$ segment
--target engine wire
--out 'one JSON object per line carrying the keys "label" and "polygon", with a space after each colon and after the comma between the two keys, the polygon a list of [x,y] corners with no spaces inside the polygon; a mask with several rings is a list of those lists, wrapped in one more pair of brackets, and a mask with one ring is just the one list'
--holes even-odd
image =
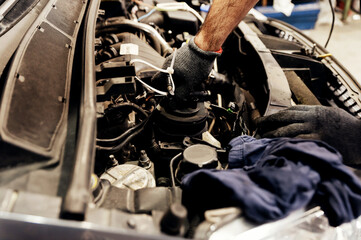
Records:
{"label": "engine wire", "polygon": [[329,42],[332,34],[333,32],[335,20],[335,12],[332,4],[332,0],[329,0],[329,4],[331,9],[332,15],[332,20],[331,27],[328,38],[325,44],[324,48],[327,48]]}
{"label": "engine wire", "polygon": [[[145,64],[152,68],[153,68],[158,71],[167,74],[169,74],[169,79],[171,83],[172,91],[173,93],[175,90],[175,84],[172,75],[174,73],[174,69],[173,68],[177,52],[176,48],[173,53],[173,55],[170,66],[166,69],[164,69],[157,67],[154,65],[144,60],[140,59],[132,59],[130,62],[131,65],[137,62]],[[135,79],[139,81],[141,83],[147,88],[163,96],[167,96],[169,94],[168,93],[157,89],[153,87],[146,83],[137,76],[135,76]]]}
{"label": "engine wire", "polygon": [[[123,146],[131,140],[142,131],[145,125],[148,121],[150,117],[145,111],[134,104],[129,104],[122,103],[113,107],[126,107],[124,106],[132,107],[147,117],[140,123],[124,132],[124,133],[114,138],[110,139],[97,139],[97,143],[96,147],[99,150],[113,152],[119,151]],[[176,51],[175,51],[172,59],[171,64],[166,70],[159,68],[148,62],[141,59],[134,59],[130,61],[130,64],[137,62],[143,63],[163,73],[169,74],[169,79],[170,79],[173,90],[175,89],[175,85],[172,76],[174,72],[173,66],[175,61]],[[137,76],[134,77],[147,88],[161,95],[166,96],[168,95],[168,93],[157,89],[149,85],[142,80]],[[97,144],[99,143],[115,143],[120,141],[124,139],[124,141],[120,142],[118,145],[109,147],[101,146]]]}
{"label": "engine wire", "polygon": [[[123,139],[128,135],[132,133],[135,130],[140,127],[145,120],[142,121],[142,122],[131,128],[130,128],[126,131],[120,135],[114,138],[108,139],[102,139],[98,138],[96,139],[97,143],[113,143],[118,142]],[[114,106],[113,108],[129,107],[141,114],[146,118],[150,117],[149,116],[144,110],[135,104],[131,103],[121,103],[119,104]]]}
{"label": "engine wire", "polygon": [[163,96],[167,96],[169,94],[166,92],[162,91],[155,88],[154,88],[143,81],[139,78],[140,77],[135,76],[135,79],[139,81],[141,83],[147,88],[152,91],[157,93]]}
{"label": "engine wire", "polygon": [[[129,142],[143,130],[147,122],[149,121],[150,117],[149,115],[146,119],[145,119],[140,123],[133,127],[129,129],[125,132],[116,138],[120,140],[116,140],[118,141],[123,140],[118,145],[107,147],[98,145],[97,143],[96,148],[96,149],[102,151],[106,151],[111,153],[116,152],[120,150]],[[97,139],[98,142],[101,139]]]}
{"label": "engine wire", "polygon": [[137,21],[139,22],[144,19],[148,17],[154,13],[157,9],[153,8],[153,9],[144,15],[138,18]]}
{"label": "engine wire", "polygon": [[158,71],[165,73],[169,74],[167,73],[169,73],[167,70],[157,67],[154,65],[144,60],[140,59],[133,59],[130,61],[130,65],[132,65],[132,64],[137,62],[145,64],[152,68],[153,68]]}

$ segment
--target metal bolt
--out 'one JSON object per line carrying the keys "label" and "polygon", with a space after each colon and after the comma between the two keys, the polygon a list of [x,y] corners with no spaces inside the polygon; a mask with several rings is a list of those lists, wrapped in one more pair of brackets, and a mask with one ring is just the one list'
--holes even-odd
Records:
{"label": "metal bolt", "polygon": [[117,160],[114,155],[109,155],[111,167],[112,165],[113,167],[119,165],[118,161]]}
{"label": "metal bolt", "polygon": [[17,76],[19,81],[23,83],[24,81],[25,83],[25,77],[21,75],[19,75]]}
{"label": "metal bolt", "polygon": [[63,103],[67,100],[62,96],[58,96],[58,101],[62,103]]}
{"label": "metal bolt", "polygon": [[134,219],[132,218],[131,218],[127,220],[127,224],[129,228],[134,229],[136,228],[136,223]]}
{"label": "metal bolt", "polygon": [[140,166],[146,168],[144,169],[149,169],[152,165],[151,166],[151,162],[145,151],[146,150],[141,150],[140,152],[141,156],[140,154],[139,164]]}

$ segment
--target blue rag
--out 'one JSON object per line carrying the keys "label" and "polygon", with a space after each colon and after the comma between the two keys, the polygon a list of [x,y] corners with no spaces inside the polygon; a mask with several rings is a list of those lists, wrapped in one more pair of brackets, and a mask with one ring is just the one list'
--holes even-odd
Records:
{"label": "blue rag", "polygon": [[183,195],[183,204],[191,211],[204,211],[210,209],[232,206],[238,206],[242,209],[246,217],[255,222],[262,223],[282,218],[288,215],[291,211],[305,207],[312,202],[321,206],[329,220],[330,226],[337,226],[343,223],[348,222],[361,215],[361,185],[359,180],[342,162],[342,157],[335,149],[320,141],[287,138],[261,139],[257,140],[249,136],[240,136],[230,142],[231,149],[229,153],[229,170],[199,170],[185,176],[182,181]]}

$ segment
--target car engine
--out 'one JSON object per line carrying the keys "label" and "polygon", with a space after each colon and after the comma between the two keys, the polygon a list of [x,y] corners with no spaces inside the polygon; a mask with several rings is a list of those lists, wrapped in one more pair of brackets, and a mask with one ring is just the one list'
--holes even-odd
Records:
{"label": "car engine", "polygon": [[[187,100],[180,102],[176,100],[173,93],[174,83],[165,83],[157,89],[153,87],[152,78],[160,69],[166,57],[173,53],[176,57],[176,50],[196,33],[199,28],[199,21],[202,17],[187,10],[185,3],[172,2],[161,5],[168,11],[159,11],[149,10],[150,3],[143,2],[139,4],[132,2],[124,9],[134,9],[129,12],[113,11],[117,3],[104,1],[100,8],[105,11],[98,21],[96,31],[96,53],[97,131],[95,169],[94,181],[100,183],[93,188],[95,203],[101,207],[116,208],[135,213],[140,213],[158,210],[165,211],[181,201],[180,186],[182,177],[186,174],[201,168],[226,168],[227,164],[226,146],[233,137],[243,134],[255,134],[254,119],[260,114],[253,97],[247,89],[246,83],[235,79],[238,69],[230,72],[223,68],[230,63],[227,59],[234,54],[232,49],[225,47],[223,56],[218,59],[213,70],[208,79],[203,79],[204,84],[193,91]],[[180,229],[171,229],[167,220],[161,230],[179,233]],[[135,196],[128,205],[129,200],[121,197],[130,194]],[[183,208],[178,206],[178,212]]]}

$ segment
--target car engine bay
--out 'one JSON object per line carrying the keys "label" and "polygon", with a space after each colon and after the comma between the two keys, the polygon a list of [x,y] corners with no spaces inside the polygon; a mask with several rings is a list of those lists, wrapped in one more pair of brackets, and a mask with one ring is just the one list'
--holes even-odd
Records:
{"label": "car engine bay", "polygon": [[[265,116],[298,104],[333,106],[341,108],[361,119],[360,87],[356,82],[328,52],[290,26],[273,19],[266,19],[256,13],[247,16],[231,34],[222,47],[223,53],[216,60],[211,74],[190,92],[187,99],[180,101],[174,95],[178,82],[172,79],[172,68],[161,69],[165,58],[171,54],[176,57],[177,50],[194,36],[200,28],[209,2],[205,1],[180,2],[168,0],[102,0],[87,10],[96,8],[95,35],[91,42],[93,47],[78,41],[76,49],[89,48],[94,57],[89,64],[94,70],[95,99],[96,129],[88,134],[93,147],[84,158],[93,165],[86,168],[77,168],[75,163],[49,164],[42,174],[48,176],[60,185],[65,182],[57,191],[31,187],[35,193],[56,196],[56,204],[59,208],[53,213],[64,219],[81,220],[155,236],[162,234],[192,238],[204,238],[216,230],[209,225],[205,225],[203,216],[187,216],[187,210],[182,204],[182,179],[185,175],[200,169],[228,169],[228,143],[237,136],[246,135],[261,138],[255,122],[258,117]],[[28,186],[15,177],[12,181],[3,180],[1,187],[26,191]],[[91,178],[90,191],[81,195],[76,188],[77,175],[84,179]],[[221,213],[231,217],[218,224],[217,229],[241,216],[239,210],[233,208]],[[160,70],[169,77],[167,82],[154,83],[152,79]],[[70,149],[68,145],[73,145],[72,159],[83,145],[69,141],[62,151]],[[70,92],[70,100],[69,112],[73,111],[71,101],[79,102],[81,110],[84,101],[72,98],[81,94]],[[78,129],[85,126],[80,120],[72,125],[78,128],[75,139],[85,133]],[[89,210],[71,212],[77,201],[81,202],[81,209],[89,205]],[[87,85],[74,82],[77,75],[73,73],[72,85],[81,85],[83,96]],[[5,172],[18,164],[3,163],[2,168]],[[74,52],[74,69],[88,68],[75,64],[78,54]],[[70,157],[65,152],[55,157],[60,159]],[[49,157],[38,150],[39,156]],[[3,73],[12,72],[9,66]],[[64,98],[58,102],[69,104]],[[63,180],[72,174],[71,180]],[[87,29],[85,22],[81,28]],[[22,79],[18,73],[16,79]],[[71,198],[80,194],[79,198]]]}
{"label": "car engine bay", "polygon": [[[152,78],[162,66],[164,58],[191,38],[199,29],[199,16],[188,10],[188,5],[176,2],[159,3],[153,7],[159,11],[150,10],[151,2],[132,3],[124,9],[130,9],[119,16],[111,10],[116,6],[106,8],[112,3],[104,1],[100,8],[106,12],[98,21],[96,32],[97,146],[95,165],[95,172],[100,180],[100,185],[105,182],[111,190],[102,196],[94,189],[96,202],[102,207],[114,209],[114,200],[125,194],[118,190],[131,191],[136,195],[148,192],[147,188],[156,188],[153,193],[145,194],[149,210],[142,206],[142,198],[135,199],[131,209],[124,203],[116,201],[117,208],[136,213],[158,209],[165,210],[178,201],[175,189],[179,188],[183,176],[198,169],[227,169],[227,145],[232,138],[241,135],[257,136],[255,120],[262,115],[267,115],[296,104],[323,105],[341,105],[346,93],[338,94],[342,85],[335,78],[331,78],[332,73],[320,69],[322,57],[316,56],[314,50],[306,48],[290,35],[270,25],[263,24],[254,17],[240,24],[241,33],[236,29],[223,46],[223,53],[217,59],[213,70],[208,79],[204,79],[203,86],[198,86],[185,102],[176,101],[172,92],[174,85],[170,82],[160,90],[152,88]],[[270,73],[263,73],[262,65],[251,46],[261,48],[262,43],[265,48],[282,47],[265,55],[266,65],[279,64],[292,65],[269,69]],[[298,68],[301,63],[319,66],[306,70]],[[295,64],[284,59],[291,52],[296,56]],[[278,75],[276,82],[272,77],[266,78],[268,74],[284,74],[285,77]],[[171,201],[167,202],[159,197],[171,194]],[[273,52],[277,62],[267,59]],[[353,110],[355,115],[360,113],[356,105]],[[274,81],[279,86],[270,86],[270,81]],[[257,29],[256,40],[252,29]]]}

